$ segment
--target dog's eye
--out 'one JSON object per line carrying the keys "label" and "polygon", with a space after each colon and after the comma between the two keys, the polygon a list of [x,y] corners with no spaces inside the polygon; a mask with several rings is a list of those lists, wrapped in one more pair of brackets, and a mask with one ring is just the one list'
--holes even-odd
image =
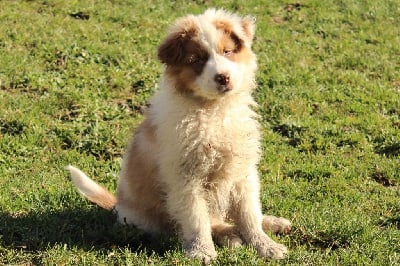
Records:
{"label": "dog's eye", "polygon": [[223,52],[224,57],[225,56],[229,56],[233,54],[234,51],[231,49],[224,49]]}
{"label": "dog's eye", "polygon": [[191,64],[195,64],[204,62],[203,61],[203,59],[197,56],[193,55],[191,55],[188,59],[188,63]]}

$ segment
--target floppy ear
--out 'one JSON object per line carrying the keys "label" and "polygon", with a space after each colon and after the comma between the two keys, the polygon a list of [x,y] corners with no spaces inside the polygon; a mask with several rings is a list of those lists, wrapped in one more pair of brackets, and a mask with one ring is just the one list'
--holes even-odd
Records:
{"label": "floppy ear", "polygon": [[163,63],[167,65],[177,65],[182,64],[185,58],[186,54],[185,47],[188,42],[197,34],[198,28],[196,24],[193,16],[188,16],[177,21],[173,27],[171,28],[170,32],[161,44],[158,49],[158,59]]}
{"label": "floppy ear", "polygon": [[248,17],[244,17],[241,22],[243,30],[245,34],[248,39],[250,45],[254,37],[255,30],[255,26],[256,18],[251,16],[246,16]]}
{"label": "floppy ear", "polygon": [[186,43],[188,38],[184,32],[175,32],[177,33],[172,33],[169,35],[167,37],[158,48],[158,57],[161,62],[167,65],[176,65],[183,61],[185,53],[185,47],[184,49],[185,43]]}

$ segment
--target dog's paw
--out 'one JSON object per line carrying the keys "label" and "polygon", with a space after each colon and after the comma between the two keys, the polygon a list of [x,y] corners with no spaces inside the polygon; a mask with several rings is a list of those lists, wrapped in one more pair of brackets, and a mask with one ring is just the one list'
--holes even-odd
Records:
{"label": "dog's paw", "polygon": [[264,231],[269,232],[276,234],[288,234],[291,230],[291,222],[285,218],[272,216],[264,216],[263,219],[262,223],[262,227]]}
{"label": "dog's paw", "polygon": [[198,240],[193,240],[195,241],[190,241],[184,244],[184,246],[185,252],[188,257],[193,259],[197,259],[201,261],[203,265],[205,264],[209,264],[211,261],[217,257],[217,253],[214,246],[211,240],[211,243],[202,243],[202,242]]}
{"label": "dog's paw", "polygon": [[243,242],[238,231],[237,230],[236,226],[225,224],[223,223],[212,227],[212,231],[213,237],[216,243],[221,246],[231,248],[238,248],[238,247],[242,246]]}
{"label": "dog's paw", "polygon": [[234,234],[230,234],[232,235],[227,235],[225,236],[220,240],[218,242],[221,246],[233,249],[234,248],[238,248],[242,246],[243,242],[241,238],[238,235]]}
{"label": "dog's paw", "polygon": [[280,259],[281,259],[285,258],[288,252],[288,249],[283,245],[275,242],[268,237],[269,236],[263,235],[265,236],[260,236],[255,239],[251,244],[253,245],[257,252],[259,256],[267,258]]}

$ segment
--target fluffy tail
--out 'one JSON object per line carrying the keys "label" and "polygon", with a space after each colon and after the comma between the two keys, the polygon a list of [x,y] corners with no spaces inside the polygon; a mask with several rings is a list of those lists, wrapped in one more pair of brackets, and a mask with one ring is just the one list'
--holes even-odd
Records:
{"label": "fluffy tail", "polygon": [[79,169],[70,165],[66,167],[66,170],[70,171],[72,181],[75,185],[80,193],[92,202],[107,210],[112,210],[116,203],[116,197],[112,194],[102,186],[98,184],[91,179],[87,176],[81,171]]}

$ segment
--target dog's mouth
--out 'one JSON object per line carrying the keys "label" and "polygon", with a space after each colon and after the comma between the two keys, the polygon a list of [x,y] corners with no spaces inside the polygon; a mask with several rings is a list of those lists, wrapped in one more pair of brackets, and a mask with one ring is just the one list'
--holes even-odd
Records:
{"label": "dog's mouth", "polygon": [[232,89],[232,87],[228,85],[219,85],[217,88],[217,89],[221,94],[225,94],[231,91]]}

